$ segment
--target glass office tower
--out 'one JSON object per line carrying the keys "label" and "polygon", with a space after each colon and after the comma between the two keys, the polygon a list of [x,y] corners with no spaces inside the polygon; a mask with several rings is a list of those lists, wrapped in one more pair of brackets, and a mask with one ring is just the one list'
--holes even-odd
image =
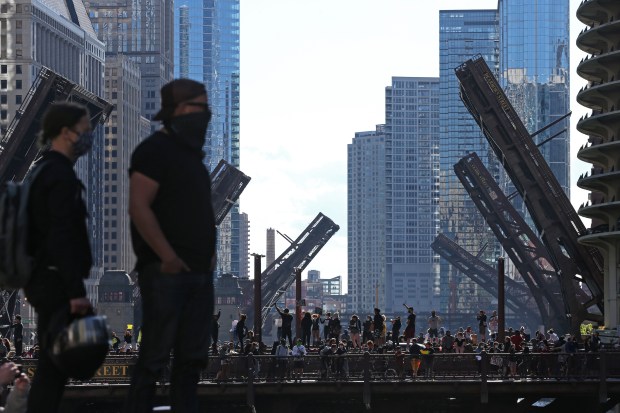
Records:
{"label": "glass office tower", "polygon": [[[212,116],[204,149],[206,154],[205,162],[212,171],[220,160],[224,159],[236,167],[240,166],[239,139],[240,108],[239,104],[240,58],[240,0],[181,0],[175,3],[175,77],[186,77],[204,83],[207,87]],[[229,272],[239,275],[239,208],[235,205],[218,229],[218,272]]]}
{"label": "glass office tower", "polygon": [[391,86],[386,88],[385,164],[386,194],[386,236],[385,249],[386,271],[385,312],[404,311],[403,302],[413,305],[418,314],[423,314],[435,308],[439,285],[439,260],[430,246],[439,228],[438,201],[439,193],[439,78],[393,77]]}
{"label": "glass office tower", "polygon": [[[570,112],[569,21],[569,4],[564,0],[523,0],[518,2],[499,0],[499,9],[501,34],[500,41],[500,64],[501,84],[529,132],[534,133]],[[570,125],[568,118],[533,138],[539,144],[559,133],[558,136],[540,146],[541,151],[566,194],[569,195],[570,183]],[[516,207],[524,210],[519,199]],[[506,178],[504,180],[505,187],[510,188]]]}
{"label": "glass office tower", "polygon": [[[499,173],[497,161],[480,129],[461,101],[459,94],[459,83],[453,69],[475,55],[482,55],[490,67],[498,74],[499,70],[499,34],[497,10],[440,10],[440,80],[439,84],[440,158],[440,224],[441,232],[453,239],[462,247],[475,255],[483,251],[479,258],[492,265],[499,253],[499,245],[484,219],[454,173],[453,165],[466,155],[475,151],[493,175],[497,177]],[[467,277],[458,273],[442,258],[441,265],[440,288],[440,310],[445,318],[451,319],[452,314],[477,312],[480,308],[488,309],[491,301],[489,295]]]}

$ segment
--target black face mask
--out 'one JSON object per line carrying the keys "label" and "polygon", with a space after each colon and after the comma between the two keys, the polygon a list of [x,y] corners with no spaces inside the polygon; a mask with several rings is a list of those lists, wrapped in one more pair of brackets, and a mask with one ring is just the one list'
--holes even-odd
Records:
{"label": "black face mask", "polygon": [[175,136],[192,149],[201,150],[204,145],[206,137],[206,132],[212,115],[210,110],[207,106],[203,112],[198,112],[177,116],[165,122],[166,128],[170,130]]}

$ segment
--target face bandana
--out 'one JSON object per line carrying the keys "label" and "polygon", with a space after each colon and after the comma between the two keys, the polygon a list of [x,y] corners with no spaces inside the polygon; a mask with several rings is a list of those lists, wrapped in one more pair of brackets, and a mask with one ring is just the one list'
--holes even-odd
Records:
{"label": "face bandana", "polygon": [[166,127],[178,138],[192,149],[201,150],[204,145],[206,137],[206,133],[211,117],[211,112],[208,107],[204,112],[198,112],[177,116],[169,120],[165,123]]}

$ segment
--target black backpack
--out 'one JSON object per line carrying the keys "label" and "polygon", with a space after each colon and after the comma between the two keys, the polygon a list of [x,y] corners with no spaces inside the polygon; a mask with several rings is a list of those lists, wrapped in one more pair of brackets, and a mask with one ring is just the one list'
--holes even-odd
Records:
{"label": "black backpack", "polygon": [[31,186],[38,175],[44,168],[45,162],[35,166],[21,183],[11,181],[7,183],[5,188],[0,194],[0,289],[17,289],[25,287],[30,278],[34,259],[30,253],[29,246],[30,225],[28,207]]}

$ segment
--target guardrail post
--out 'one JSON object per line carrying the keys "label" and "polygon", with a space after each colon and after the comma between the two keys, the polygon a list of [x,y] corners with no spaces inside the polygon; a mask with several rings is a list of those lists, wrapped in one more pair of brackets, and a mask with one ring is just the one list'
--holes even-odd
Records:
{"label": "guardrail post", "polygon": [[489,395],[488,394],[488,385],[487,381],[488,377],[488,353],[483,349],[480,353],[480,370],[481,384],[480,395],[481,399],[480,400],[481,404],[488,404]]}
{"label": "guardrail post", "polygon": [[607,354],[604,352],[599,352],[599,376],[600,380],[599,389],[599,403],[603,403],[607,402],[608,397],[607,388]]}
{"label": "guardrail post", "polygon": [[370,382],[371,376],[370,367],[371,363],[370,360],[371,356],[367,351],[363,357],[363,378],[364,382],[363,389],[363,402],[367,410],[370,411],[371,409],[371,397]]}

